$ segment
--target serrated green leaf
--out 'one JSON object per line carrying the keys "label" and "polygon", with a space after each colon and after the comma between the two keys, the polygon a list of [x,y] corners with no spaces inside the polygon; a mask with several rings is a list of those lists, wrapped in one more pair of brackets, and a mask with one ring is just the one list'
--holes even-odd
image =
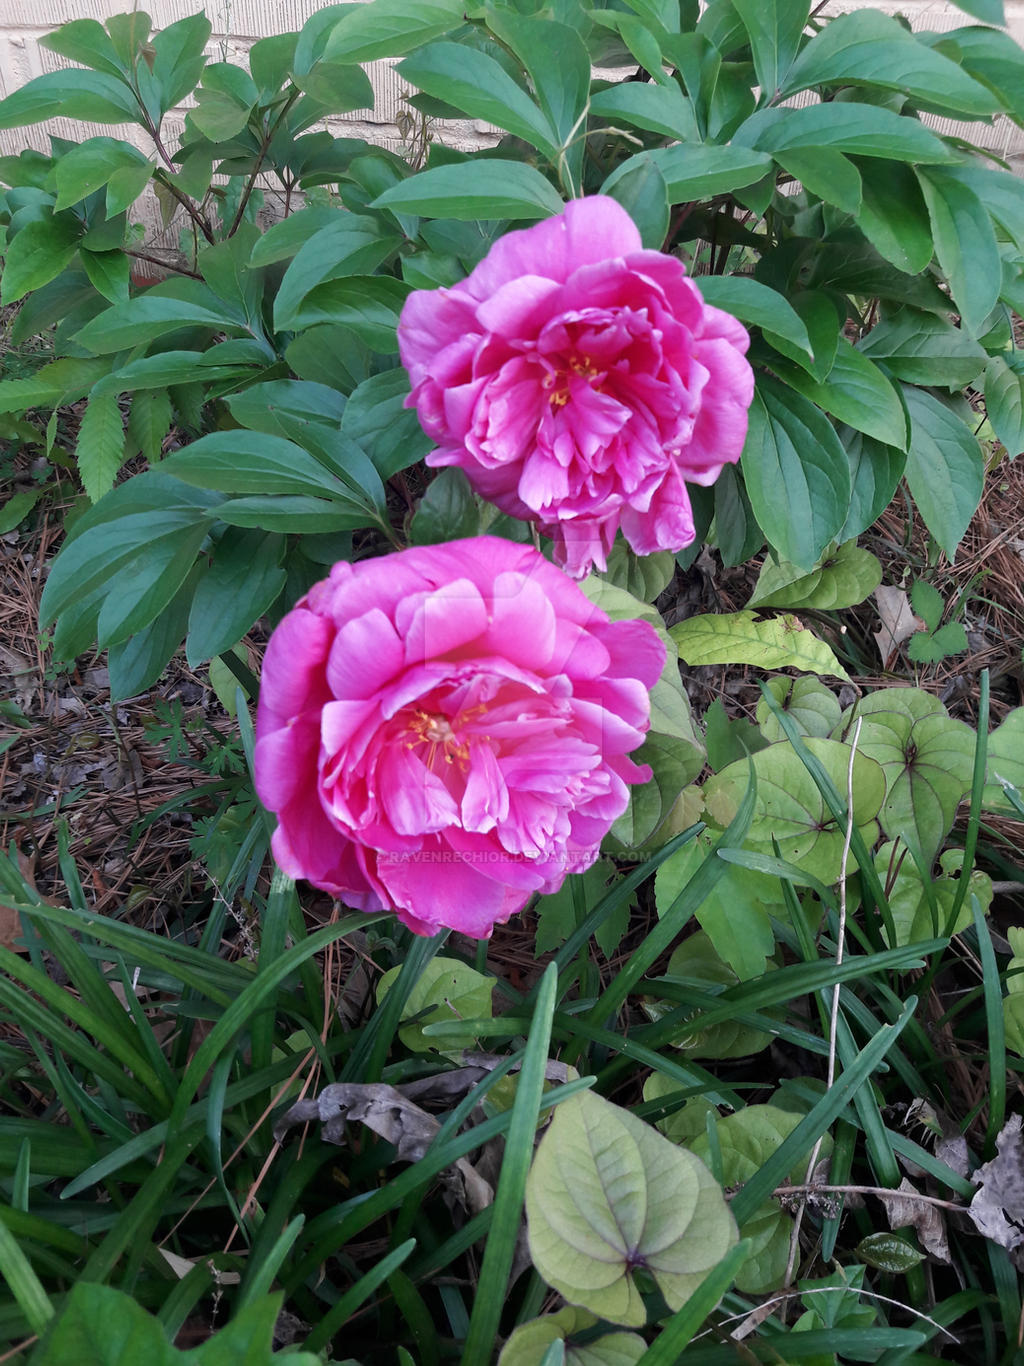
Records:
{"label": "serrated green leaf", "polygon": [[938,627],[945,609],[944,601],[936,588],[926,580],[917,578],[911,586],[910,599],[914,613],[923,620],[929,631],[933,631]]}
{"label": "serrated green leaf", "polygon": [[735,1226],[720,1189],[700,1162],[628,1112],[587,1091],[562,1102],[539,1145],[527,1183],[526,1202],[530,1255],[541,1276],[571,1302],[590,1308],[611,1322],[640,1327],[647,1317],[632,1271],[641,1264],[654,1279],[670,1307],[678,1308],[736,1241]]}
{"label": "serrated green leaf", "polygon": [[695,616],[673,626],[669,632],[678,647],[680,656],[687,664],[749,664],[764,670],[791,668],[810,673],[831,675],[848,681],[848,676],[829,647],[804,628],[797,618],[789,614],[760,620],[754,611],[746,610],[735,613]]}
{"label": "serrated green leaf", "polygon": [[163,442],[170,429],[173,415],[170,397],[165,389],[139,389],[133,396],[128,426],[129,443],[142,453],[151,466],[161,460]]}
{"label": "serrated green leaf", "polygon": [[81,419],[76,447],[76,456],[80,478],[89,500],[95,503],[113,487],[114,479],[125,458],[123,420],[117,400],[113,395],[93,397],[89,402]]}
{"label": "serrated green leaf", "polygon": [[828,555],[820,566],[806,576],[797,566],[784,562],[776,563],[766,557],[748,607],[777,607],[831,611],[856,605],[864,601],[881,582],[882,570],[877,557],[850,540]]}

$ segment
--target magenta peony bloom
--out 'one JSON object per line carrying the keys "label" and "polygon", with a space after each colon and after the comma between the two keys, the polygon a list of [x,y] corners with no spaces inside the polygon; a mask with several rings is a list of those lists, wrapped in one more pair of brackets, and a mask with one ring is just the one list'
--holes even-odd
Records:
{"label": "magenta peony bloom", "polygon": [[444,925],[480,939],[524,905],[533,892],[554,892],[568,874],[591,866],[603,837],[628,803],[628,786],[652,775],[626,757],[641,744],[649,723],[649,692],[664,665],[665,650],[650,624],[637,620],[614,622],[536,550],[487,536],[334,567],[279,624],[266,650],[258,709],[254,775],[260,799],[279,816],[272,851],[286,874],[308,880],[360,910],[394,909],[411,929],[428,935]]}
{"label": "magenta peony bloom", "polygon": [[635,223],[614,200],[599,196],[571,201],[561,215],[502,237],[467,279],[454,287],[410,293],[397,328],[401,357],[412,379],[410,399],[427,434],[439,444],[427,463],[463,467],[476,491],[509,514],[536,522],[555,540],[556,558],[574,575],[583,576],[595,562],[602,569],[619,527],[638,554],[680,549],[694,541],[694,523],[684,480],[709,486],[727,462],[738,461],[745,439],[754,378],[745,357],[749,336],[735,318],[706,304],[679,260],[643,247]]}

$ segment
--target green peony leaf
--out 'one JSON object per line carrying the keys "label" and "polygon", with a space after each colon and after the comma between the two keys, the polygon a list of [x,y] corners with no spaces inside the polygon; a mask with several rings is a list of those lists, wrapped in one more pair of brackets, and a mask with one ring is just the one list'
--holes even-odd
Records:
{"label": "green peony leaf", "polygon": [[[570,1305],[557,1312],[526,1322],[515,1329],[499,1355],[498,1366],[542,1366],[546,1351],[554,1341],[565,1342],[564,1366],[635,1366],[646,1350],[646,1343],[639,1335],[627,1332],[611,1332],[595,1338],[590,1331],[599,1323],[593,1314]],[[579,1342],[572,1340],[577,1333],[583,1339]]]}
{"label": "green peony leaf", "polygon": [[[437,1049],[437,1042],[423,1035],[422,1029],[424,1025],[461,1019],[471,1020],[491,1017],[494,979],[486,976],[458,960],[437,956],[425,967],[407,999],[402,1018],[406,1021],[416,1020],[399,1029],[399,1038],[412,1052],[429,1052]],[[464,1034],[451,1033],[444,1035],[445,1050],[459,1050],[475,1045],[476,1035],[468,1028]],[[399,965],[385,973],[377,984],[376,999],[379,1005],[401,970]]]}
{"label": "green peony leaf", "polygon": [[931,864],[953,822],[958,805],[970,787],[975,749],[975,734],[966,724],[950,718],[939,700],[918,689],[892,688],[874,692],[846,712],[837,733],[849,738],[857,715],[863,719],[857,751],[882,765],[887,793],[878,819],[889,838],[902,838],[926,866]]}
{"label": "green peony leaf", "polygon": [[587,1091],[562,1102],[539,1146],[527,1181],[526,1202],[530,1255],[538,1274],[567,1300],[592,1310],[612,1322],[639,1328],[646,1320],[645,1308],[633,1272],[642,1268],[653,1278],[671,1309],[678,1309],[737,1240],[735,1224],[721,1190],[701,1162],[628,1112]]}
{"label": "green peony leaf", "polygon": [[[808,676],[795,679],[780,677],[769,680],[766,686],[803,735],[826,738],[839,722],[841,712],[840,704],[834,693],[816,678]],[[770,710],[766,701],[762,697],[757,706],[757,722],[763,736],[770,744],[786,739],[779,721]]]}
{"label": "green peony leaf", "polygon": [[804,628],[798,618],[789,614],[760,620],[752,609],[734,613],[699,615],[674,625],[669,633],[677,644],[680,656],[688,665],[725,664],[749,664],[763,670],[791,668],[807,673],[831,675],[848,681],[848,676],[831,649]]}
{"label": "green peony leaf", "polygon": [[749,607],[809,608],[830,611],[856,605],[864,601],[881,582],[882,572],[878,559],[868,551],[858,547],[855,541],[849,541],[826,555],[821,565],[806,575],[799,567],[784,561],[774,562],[766,556],[753,594],[748,603]]}
{"label": "green peony leaf", "polygon": [[998,439],[1012,458],[1024,452],[1024,369],[1018,354],[1007,356],[994,356],[989,359],[985,372],[984,391],[987,413]]}
{"label": "green peony leaf", "polygon": [[904,394],[911,421],[912,439],[908,452],[905,476],[916,504],[931,534],[951,560],[980,501],[984,479],[984,462],[978,441],[970,427],[940,399],[922,389],[904,385]]}
{"label": "green peony leaf", "polygon": [[[807,769],[789,743],[772,744],[752,757],[758,783],[755,812],[745,843],[760,852],[771,853],[774,839],[779,843],[781,857],[830,885],[840,876],[844,836]],[[885,795],[885,775],[861,742],[852,768],[855,820],[868,845],[873,844],[876,833],[875,820]],[[722,828],[730,822],[746,791],[749,776],[747,760],[732,764],[705,785],[705,804],[711,820]],[[836,789],[845,793],[851,752],[848,746],[829,739],[807,738],[805,743],[826,769]]]}

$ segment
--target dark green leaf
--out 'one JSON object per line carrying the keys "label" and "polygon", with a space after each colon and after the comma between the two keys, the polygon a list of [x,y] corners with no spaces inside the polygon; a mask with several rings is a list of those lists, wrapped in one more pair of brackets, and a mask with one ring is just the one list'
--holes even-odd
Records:
{"label": "dark green leaf", "polygon": [[747,324],[760,327],[766,332],[782,338],[807,357],[812,357],[812,347],[804,321],[784,295],[748,276],[709,276],[699,278],[699,288],[706,302],[732,314]]}
{"label": "dark green leaf", "polygon": [[591,101],[590,111],[593,116],[605,119],[616,126],[629,125],[681,142],[698,142],[696,123],[691,102],[674,82],[666,85],[632,82],[623,82],[596,94]]}
{"label": "dark green leaf", "polygon": [[953,411],[934,396],[920,389],[905,384],[904,393],[911,422],[911,441],[908,453],[905,475],[913,497],[929,531],[951,560],[980,501],[984,477],[984,463],[978,443],[972,431]]}
{"label": "dark green leaf", "polygon": [[987,414],[998,439],[1012,458],[1024,452],[1024,357],[1016,352],[1008,356],[992,356],[985,367],[984,392]]}
{"label": "dark green leaf", "polygon": [[810,193],[850,214],[857,215],[862,205],[862,182],[859,170],[845,154],[833,148],[811,148],[807,149],[788,149],[774,152],[776,162]]}
{"label": "dark green leaf", "polygon": [[39,38],[39,45],[66,58],[70,61],[110,75],[123,83],[126,69],[103,26],[96,19],[84,18],[65,24],[54,32]]}
{"label": "dark green leaf", "polygon": [[907,441],[907,420],[899,395],[894,385],[878,367],[841,336],[834,362],[825,383],[818,383],[797,367],[776,367],[778,373],[790,386],[841,421],[884,444],[905,450]]}
{"label": "dark green leaf", "polygon": [[0,129],[12,128],[43,122],[55,117],[78,119],[93,123],[110,124],[141,121],[139,104],[124,81],[104,73],[74,68],[46,74],[35,78],[0,102]]}
{"label": "dark green leaf", "polygon": [[667,189],[664,178],[651,157],[645,153],[631,159],[631,169],[625,174],[616,178],[608,193],[627,210],[640,231],[643,245],[657,251],[664,243],[669,227],[669,207]]}
{"label": "dark green leaf", "polygon": [[279,330],[293,329],[303,301],[315,287],[328,280],[369,274],[396,249],[400,240],[397,233],[391,233],[378,219],[367,216],[335,213],[333,220],[308,236],[286,271],[278,287],[274,307],[274,327]]}
{"label": "dark green leaf", "polygon": [[875,157],[861,162],[863,198],[860,210],[856,216],[858,225],[875,248],[899,270],[914,274],[922,273],[933,257],[933,243],[928,214],[917,179],[909,166]]}
{"label": "dark green leaf", "polygon": [[859,345],[858,349],[873,360],[880,362],[898,379],[911,384],[961,389],[972,383],[984,369],[988,359],[982,347],[964,332],[934,315],[907,308],[880,322]]}
{"label": "dark green leaf", "polygon": [[342,13],[331,29],[324,45],[322,55],[332,60],[355,64],[386,57],[400,56],[459,26],[463,20],[463,9],[459,0],[375,0],[374,5],[363,8],[338,6]]}
{"label": "dark green leaf", "polygon": [[236,321],[197,305],[148,293],[104,311],[76,334],[76,340],[90,351],[103,354],[145,344],[176,330],[197,325],[219,331],[237,327]]}
{"label": "dark green leaf", "polygon": [[801,397],[766,380],[760,384],[750,411],[750,427],[742,458],[744,478],[753,511],[768,540],[781,556],[807,571],[813,568],[825,547],[836,537],[847,515],[850,493],[849,463],[833,427],[817,408]]}
{"label": "dark green leaf", "polygon": [[[652,160],[664,176],[671,204],[683,203],[721,193],[731,192],[760,180],[771,168],[771,159],[764,153],[738,146],[694,144],[680,144],[674,147],[653,150],[637,155]],[[637,158],[631,156],[604,182],[603,193],[610,193],[613,185],[631,170]]]}
{"label": "dark green leaf", "polygon": [[111,697],[116,701],[121,701],[145,691],[155,683],[181,644],[187,625],[189,610],[198,573],[197,568],[185,580],[170,602],[150,624],[126,640],[111,646],[108,652],[108,661]]}
{"label": "dark green leaf", "polygon": [[793,4],[787,0],[733,0],[733,4],[747,31],[750,40],[757,82],[761,89],[762,100],[768,100],[774,97],[790,68],[799,48],[803,30],[807,23],[809,8],[808,0]]}
{"label": "dark green leaf", "polygon": [[294,313],[290,323],[293,328],[307,328],[322,322],[347,326],[367,345],[384,354],[394,354],[398,348],[396,330],[402,307],[409,290],[405,283],[386,276],[352,276],[323,283],[311,290]]}
{"label": "dark green leaf", "polygon": [[432,442],[422,431],[415,410],[404,407],[404,401],[409,393],[408,375],[402,368],[375,375],[361,383],[349,397],[341,423],[342,434],[358,444],[366,453],[384,479],[422,459],[432,447]]}
{"label": "dark green leaf", "polygon": [[840,427],[839,436],[847,452],[851,475],[851,499],[846,521],[838,537],[843,542],[856,538],[874,524],[891,500],[903,474],[906,463],[905,453],[875,441],[859,432],[847,427]]}
{"label": "dark green leaf", "polygon": [[179,20],[162,29],[152,40],[153,54],[153,74],[160,86],[162,112],[167,112],[192,92],[201,75],[206,62],[205,48],[212,29],[210,21],[204,13],[197,13]]}
{"label": "dark green leaf", "polygon": [[279,596],[287,576],[280,566],[286,544],[279,534],[229,527],[216,545],[209,568],[198,584],[188,617],[187,660],[192,668],[232,648]]}
{"label": "dark green leaf", "polygon": [[850,154],[929,164],[951,160],[951,154],[941,141],[920,123],[880,107],[849,102],[832,102],[799,107],[764,109],[751,116],[736,133],[734,141],[772,153],[808,148],[829,148]]}
{"label": "dark green leaf", "polygon": [[432,480],[410,524],[410,539],[413,545],[435,544],[477,535],[480,529],[480,512],[468,480],[462,470],[452,467],[441,470]]}
{"label": "dark green leaf", "polygon": [[[374,92],[366,73],[359,66],[344,62],[322,60],[315,63],[308,72],[295,79],[298,85],[325,114],[338,115],[362,108],[372,107],[374,102]],[[308,115],[302,119],[304,124],[310,122]]]}
{"label": "dark green leaf", "polygon": [[975,335],[997,302],[1001,285],[1001,261],[989,213],[973,190],[955,177],[946,176],[940,168],[930,168],[917,171],[918,178],[929,213],[937,258],[949,283],[951,293],[968,331]]}
{"label": "dark green leaf", "polygon": [[54,280],[67,266],[76,252],[81,231],[81,225],[68,214],[31,222],[21,229],[7,247],[3,269],[1,298],[4,305],[8,305]]}
{"label": "dark green leaf", "polygon": [[539,219],[562,212],[564,205],[555,188],[533,167],[521,162],[496,159],[479,159],[468,162],[437,167],[420,172],[385,191],[370,206],[434,217],[474,221],[506,219],[523,220]]}
{"label": "dark green leaf", "polygon": [[916,39],[902,23],[876,10],[860,10],[833,18],[803,50],[782,86],[784,96],[817,86],[862,84],[896,90],[925,102],[937,104],[942,110],[980,116],[998,111],[999,103],[992,93],[970,78],[958,65]]}
{"label": "dark green leaf", "polygon": [[[591,76],[591,61],[577,29],[544,15],[526,17],[515,14],[511,9],[492,10],[487,21],[491,31],[514,52],[524,66],[532,81],[536,98],[554,133],[560,147],[565,147],[570,161],[574,155],[569,145],[574,135],[579,132],[578,123],[587,105]],[[582,153],[582,138],[576,147]]]}
{"label": "dark green leaf", "polygon": [[163,442],[171,426],[173,415],[172,405],[169,393],[164,388],[144,388],[138,390],[133,397],[128,427],[128,435],[131,448],[128,453],[141,452],[151,466],[161,461]]}
{"label": "dark green leaf", "polygon": [[233,416],[242,426],[279,437],[290,438],[296,422],[303,424],[314,422],[336,430],[341,422],[346,408],[345,398],[333,388],[305,381],[276,380],[250,386],[225,400]]}
{"label": "dark green leaf", "polygon": [[346,498],[346,492],[335,476],[304,450],[292,442],[270,434],[239,429],[225,432],[214,432],[169,455],[162,463],[161,472],[175,477],[192,486],[233,494],[283,494]]}
{"label": "dark green leaf", "polygon": [[130,260],[123,251],[114,250],[102,252],[91,252],[81,247],[80,259],[87,275],[98,292],[111,303],[120,303],[128,300],[130,291]]}
{"label": "dark green leaf", "polygon": [[791,306],[803,323],[810,342],[813,358],[809,361],[804,350],[793,345],[789,338],[775,331],[766,332],[766,339],[774,348],[803,368],[819,383],[827,379],[834,363],[837,352],[842,318],[838,313],[834,296],[815,290],[803,290],[791,296]]}
{"label": "dark green leaf", "polygon": [[553,160],[558,156],[558,136],[546,116],[492,57],[465,44],[438,41],[422,48],[399,64],[398,71],[403,78],[427,94],[444,100],[472,118],[492,123],[522,139]]}
{"label": "dark green leaf", "polygon": [[346,505],[342,502],[299,495],[295,496],[254,496],[229,499],[217,507],[217,516],[230,525],[299,534],[313,534],[365,528],[373,519],[364,509],[354,504]]}
{"label": "dark green leaf", "polygon": [[726,566],[741,564],[759,550],[764,543],[765,536],[756,519],[743,481],[732,466],[726,465],[722,471],[714,487],[714,528],[716,541]]}

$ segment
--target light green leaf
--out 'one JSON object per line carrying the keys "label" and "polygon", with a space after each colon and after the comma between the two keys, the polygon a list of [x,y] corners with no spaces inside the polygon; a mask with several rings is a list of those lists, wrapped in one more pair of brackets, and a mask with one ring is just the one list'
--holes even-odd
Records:
{"label": "light green leaf", "polygon": [[[308,224],[305,229],[303,242],[281,280],[274,299],[274,325],[277,330],[295,329],[304,301],[313,289],[325,282],[349,276],[362,276],[375,270],[398,246],[400,239],[397,233],[392,233],[377,219],[370,216],[335,212],[331,221],[311,232]],[[254,259],[266,240],[265,236],[257,246]],[[285,220],[279,227],[285,226],[291,220]],[[267,259],[265,249],[260,259]],[[279,259],[276,255],[271,255],[270,260]]]}
{"label": "light green leaf", "polygon": [[115,172],[126,171],[134,172],[148,180],[152,168],[146,157],[131,144],[108,137],[97,137],[88,139],[65,152],[55,162],[57,196],[54,209],[59,211],[76,204],[108,183]]}
{"label": "light green leaf", "polygon": [[80,252],[80,259],[87,275],[97,291],[113,304],[128,301],[130,290],[130,262],[128,257],[123,251],[117,250],[98,252],[92,252],[82,248]]}
{"label": "light green leaf", "polygon": [[887,794],[878,819],[889,838],[900,838],[913,850],[923,866],[929,868],[952,824],[957,808],[970,787],[976,738],[968,725],[949,717],[939,700],[918,689],[891,688],[872,692],[846,713],[838,733],[850,736],[855,716],[863,718],[857,752],[876,761],[883,769]]}
{"label": "light green leaf", "polygon": [[810,193],[852,215],[856,215],[861,210],[863,189],[860,171],[844,153],[833,148],[812,148],[808,149],[788,149],[774,152],[775,161]]}
{"label": "light green leaf", "polygon": [[[799,756],[788,742],[769,745],[752,756],[729,766],[705,785],[705,806],[715,825],[724,827],[730,822],[744,796],[749,778],[749,763],[753,763],[757,778],[757,804],[746,842],[757,851],[771,853],[777,839],[782,858],[829,885],[840,876],[845,830],[840,828]],[[877,832],[875,821],[886,793],[885,777],[878,763],[859,747],[853,766],[854,809],[856,824],[870,846]],[[809,737],[803,742],[824,766],[837,790],[846,792],[851,748],[834,740]]]}
{"label": "light green leaf", "polygon": [[[663,1119],[655,1121],[657,1128],[674,1143],[688,1145],[691,1140],[706,1131],[706,1118],[710,1113],[716,1117],[718,1113],[714,1105],[705,1096],[693,1096],[681,1107]],[[681,1088],[678,1080],[662,1072],[654,1070],[644,1083],[642,1095],[645,1102],[660,1100],[679,1092]]]}
{"label": "light green leaf", "polygon": [[[456,959],[435,956],[422,971],[403,1008],[402,1020],[414,1022],[399,1029],[399,1038],[412,1052],[436,1052],[438,1042],[423,1035],[422,1026],[444,1021],[484,1019],[492,1017],[492,995],[495,981]],[[464,1033],[449,1032],[444,1035],[444,1046],[450,1052],[474,1046],[477,1036],[468,1028]],[[384,974],[377,983],[376,998],[378,1006],[398,976],[402,967],[396,966]]]}
{"label": "light green leaf", "polygon": [[4,305],[12,304],[31,291],[37,290],[56,278],[70,262],[75,254],[82,229],[80,224],[69,215],[41,219],[27,223],[8,244],[4,260],[0,296]]}
{"label": "light green leaf", "polygon": [[969,77],[961,67],[919,41],[894,18],[875,10],[860,10],[833,18],[805,47],[782,85],[782,95],[824,85],[867,85],[896,90],[949,111],[973,115],[997,113],[1000,103],[993,93]]}
{"label": "light green leaf", "polygon": [[[547,1351],[552,1343],[565,1342],[564,1366],[635,1366],[646,1350],[646,1342],[637,1334],[626,1332],[610,1332],[595,1338],[590,1331],[599,1323],[593,1314],[570,1305],[558,1311],[527,1322],[514,1329],[498,1357],[498,1366],[542,1366]],[[582,1335],[582,1342],[573,1342],[574,1333]]]}
{"label": "light green leaf", "polygon": [[[929,886],[938,908],[937,922],[933,922],[929,899],[926,893],[921,871],[912,857],[901,857],[901,844],[887,841],[875,855],[876,869],[887,893],[895,934],[895,947],[924,941],[945,933],[957,894],[963,859],[963,850],[947,849],[940,858],[941,876],[929,877]],[[976,895],[983,914],[987,914],[993,898],[992,878],[976,868],[970,875],[970,889],[951,932],[960,933],[973,922],[969,896]]]}
{"label": "light green leaf", "polygon": [[835,538],[846,517],[851,489],[848,459],[831,424],[811,402],[771,381],[761,380],[750,409],[748,433],[742,457],[743,476],[754,514],[770,543],[782,556],[810,571],[825,547]]}
{"label": "light green leaf", "polygon": [[907,483],[928,529],[951,561],[981,499],[984,479],[984,462],[978,442],[970,427],[939,399],[921,389],[904,385],[904,395],[911,422],[911,439],[905,471]]}
{"label": "light green leaf", "polygon": [[698,615],[676,624],[669,632],[678,646],[680,657],[688,664],[749,664],[763,670],[793,668],[802,672],[831,675],[848,681],[848,676],[830,648],[805,629],[796,617],[787,614],[758,621],[755,611],[747,610],[738,613]]}
{"label": "light green leaf", "polygon": [[994,356],[989,359],[984,375],[984,392],[987,414],[998,439],[1012,458],[1024,452],[1024,357],[1015,352],[1009,356]]}
{"label": "light green leaf", "polygon": [[882,581],[882,567],[874,555],[849,541],[827,555],[820,567],[806,575],[796,566],[783,561],[776,563],[766,556],[753,594],[748,603],[749,607],[809,608],[830,611],[856,605],[864,601]]}
{"label": "light green leaf", "polygon": [[115,396],[95,396],[89,401],[81,420],[76,448],[76,456],[80,477],[90,502],[96,502],[113,487],[114,479],[125,458],[123,419]]}
{"label": "light green leaf", "polygon": [[594,95],[590,105],[590,113],[617,126],[624,124],[640,128],[677,141],[697,141],[696,123],[691,102],[675,83],[666,85],[632,82],[622,82]]}
{"label": "light green leaf", "polygon": [[[759,977],[766,971],[766,959],[776,950],[767,908],[783,902],[777,879],[730,864],[695,914],[715,954],[728,971],[711,973],[706,962],[700,972],[696,972],[694,956],[699,948],[690,935],[670,961],[667,971],[669,976],[694,976],[727,984]],[[656,903],[659,915],[665,914],[706,859],[714,842],[706,833],[682,847],[658,868],[655,883]],[[703,1057],[726,1055],[703,1051],[707,1040],[688,1036],[681,1046]],[[752,1052],[764,1045],[758,1041]]]}
{"label": "light green leaf", "polygon": [[526,163],[487,158],[458,164],[438,166],[421,172],[393,186],[377,197],[371,207],[440,218],[474,221],[491,221],[501,219],[528,220],[544,218],[561,212],[564,205],[557,191],[541,173]]}
{"label": "light green leaf", "polygon": [[212,142],[226,141],[236,136],[245,128],[251,111],[258,100],[259,92],[249,74],[240,67],[227,62],[207,63],[203,72],[202,84],[196,91],[197,107],[189,111],[187,121]]}
{"label": "light green leaf", "polygon": [[152,38],[153,60],[153,74],[160,86],[162,112],[166,112],[181,102],[195,87],[206,63],[205,48],[212,30],[211,22],[204,13],[196,13],[164,27]]}
{"label": "light green leaf", "polygon": [[1007,993],[1003,1000],[1003,1012],[1007,1046],[1019,1056],[1024,1057],[1024,930],[1017,927],[1008,927],[1006,934],[1014,954],[1007,964],[1005,980]]}
{"label": "light green leaf", "polygon": [[1001,287],[1001,260],[990,216],[984,204],[971,188],[955,177],[945,175],[941,168],[920,168],[917,175],[929,213],[936,255],[949,284],[951,294],[959,309],[965,328],[975,336],[997,302]]}
{"label": "light green leaf", "polygon": [[[836,695],[815,677],[802,676],[795,679],[778,677],[768,680],[766,686],[802,735],[824,738],[830,735],[839,722],[842,711]],[[762,696],[757,706],[756,717],[762,734],[770,744],[786,739],[780,723]]]}
{"label": "light green leaf", "polygon": [[632,1272],[641,1265],[654,1279],[670,1308],[679,1308],[736,1241],[735,1226],[720,1189],[700,1162],[628,1112],[587,1091],[562,1102],[537,1150],[527,1184],[526,1205],[531,1260],[544,1280],[572,1303],[580,1304],[614,1323],[642,1327],[647,1314]]}
{"label": "light green leaf", "polygon": [[[798,1126],[804,1116],[785,1111],[773,1105],[748,1105],[742,1110],[717,1121],[716,1128],[724,1184],[731,1186],[742,1184],[755,1174]],[[782,1285],[787,1265],[793,1220],[772,1199],[760,1206],[740,1230],[741,1237],[751,1240],[750,1252],[735,1280],[737,1288],[744,1293],[761,1295]],[[708,1160],[710,1144],[707,1136],[700,1136],[688,1146],[703,1160]],[[801,1159],[789,1174],[791,1181],[803,1181],[807,1159]],[[831,1150],[831,1141],[826,1134],[820,1155],[826,1159]]]}
{"label": "light green leaf", "polygon": [[838,337],[834,361],[825,381],[817,382],[804,371],[796,368],[774,367],[789,386],[842,422],[886,445],[905,451],[908,437],[906,415],[896,387],[877,366],[843,337]]}

